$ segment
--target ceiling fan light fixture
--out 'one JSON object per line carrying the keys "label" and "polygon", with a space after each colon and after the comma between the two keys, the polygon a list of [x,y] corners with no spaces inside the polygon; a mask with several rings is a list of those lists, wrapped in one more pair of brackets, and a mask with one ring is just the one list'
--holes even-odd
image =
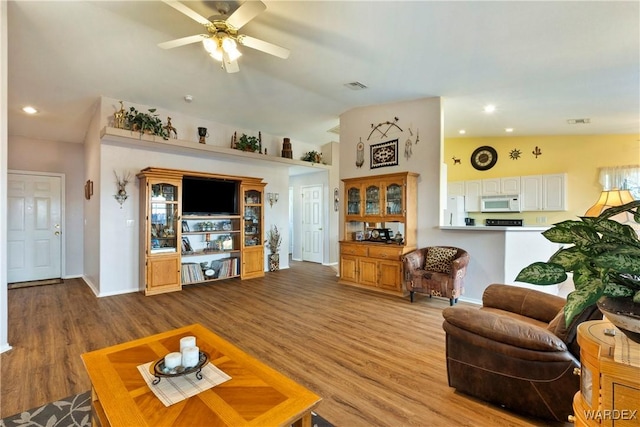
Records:
{"label": "ceiling fan light fixture", "polygon": [[213,54],[213,53],[216,49],[218,45],[217,44],[213,39],[214,38],[207,38],[202,41],[202,42],[205,49],[209,54]]}
{"label": "ceiling fan light fixture", "polygon": [[221,47],[218,47],[217,49],[210,53],[210,55],[213,59],[217,61],[222,62],[223,58],[223,52]]}

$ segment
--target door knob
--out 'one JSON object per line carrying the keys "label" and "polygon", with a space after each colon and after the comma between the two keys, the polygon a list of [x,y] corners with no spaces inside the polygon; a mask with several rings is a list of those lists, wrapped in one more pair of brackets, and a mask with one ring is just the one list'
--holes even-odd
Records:
{"label": "door knob", "polygon": [[59,236],[61,234],[60,231],[56,231],[54,234],[57,236]]}

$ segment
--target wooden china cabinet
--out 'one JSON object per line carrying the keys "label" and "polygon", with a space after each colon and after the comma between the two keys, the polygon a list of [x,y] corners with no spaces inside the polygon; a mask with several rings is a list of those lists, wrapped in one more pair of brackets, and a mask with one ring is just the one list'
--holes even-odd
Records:
{"label": "wooden china cabinet", "polygon": [[140,283],[145,295],[149,295],[182,290],[181,273],[180,231],[179,222],[181,215],[181,197],[182,175],[171,171],[153,170],[146,170],[137,175],[140,181],[140,210],[142,219],[140,223],[140,241],[141,245],[140,256]]}
{"label": "wooden china cabinet", "polygon": [[344,235],[340,243],[340,282],[346,284],[398,295],[404,295],[401,256],[416,249],[417,229],[417,180],[419,174],[408,172],[390,174],[343,180],[345,207]]}
{"label": "wooden china cabinet", "polygon": [[243,247],[242,266],[242,278],[248,278],[260,277],[264,276],[264,242],[263,238],[264,232],[263,227],[264,219],[263,204],[265,184],[242,184],[240,189],[243,205],[242,209],[243,215],[243,236],[242,243]]}

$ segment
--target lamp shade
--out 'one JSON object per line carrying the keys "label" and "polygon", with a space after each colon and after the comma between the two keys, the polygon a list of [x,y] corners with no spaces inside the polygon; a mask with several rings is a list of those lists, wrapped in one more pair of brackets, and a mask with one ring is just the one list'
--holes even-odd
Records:
{"label": "lamp shade", "polygon": [[597,202],[587,210],[584,216],[591,217],[596,217],[605,210],[611,207],[618,206],[634,201],[634,199],[629,190],[611,189],[613,190],[603,191],[602,192]]}

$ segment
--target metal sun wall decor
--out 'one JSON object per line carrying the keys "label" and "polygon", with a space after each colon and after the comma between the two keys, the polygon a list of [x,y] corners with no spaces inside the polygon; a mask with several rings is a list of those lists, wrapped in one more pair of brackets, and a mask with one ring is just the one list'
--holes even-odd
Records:
{"label": "metal sun wall decor", "polygon": [[370,168],[372,169],[382,167],[398,165],[398,139],[390,141],[371,145],[370,148]]}
{"label": "metal sun wall decor", "polygon": [[518,149],[514,149],[510,151],[509,155],[512,160],[518,160],[521,156],[522,152]]}

